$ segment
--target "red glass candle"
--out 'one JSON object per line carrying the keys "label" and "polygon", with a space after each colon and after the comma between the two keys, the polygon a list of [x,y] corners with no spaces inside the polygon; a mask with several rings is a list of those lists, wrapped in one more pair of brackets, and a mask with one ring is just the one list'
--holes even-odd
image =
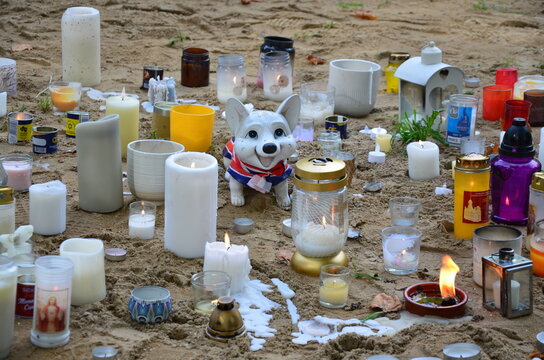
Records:
{"label": "red glass candle", "polygon": [[508,86],[512,88],[517,81],[518,80],[518,76],[517,69],[513,68],[501,68],[496,70],[496,85],[503,85]]}
{"label": "red glass candle", "polygon": [[528,102],[532,103],[530,116],[529,117],[529,123],[531,126],[540,127],[544,126],[544,89],[535,89],[533,90],[529,90],[525,91],[524,96],[524,100]]}
{"label": "red glass candle", "polygon": [[521,100],[506,100],[505,103],[505,113],[503,118],[501,121],[502,130],[505,131],[511,126],[514,118],[522,118],[528,121],[531,108],[531,103],[527,101]]}
{"label": "red glass candle", "polygon": [[483,97],[482,116],[484,120],[491,121],[497,121],[504,117],[505,101],[512,98],[513,90],[512,88],[505,85],[491,85],[483,88]]}

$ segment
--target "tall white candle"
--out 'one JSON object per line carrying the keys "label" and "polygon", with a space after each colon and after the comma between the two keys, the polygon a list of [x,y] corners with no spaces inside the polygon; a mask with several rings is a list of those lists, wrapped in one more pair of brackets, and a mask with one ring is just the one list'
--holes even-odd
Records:
{"label": "tall white candle", "polygon": [[125,88],[120,96],[111,96],[106,101],[106,115],[115,114],[119,114],[119,130],[121,146],[121,151],[122,157],[126,157],[128,144],[133,141],[138,140],[139,136],[139,107],[140,105],[139,100],[133,97],[125,95]]}
{"label": "tall white candle", "polygon": [[5,92],[0,92],[0,117],[4,117],[7,113],[7,92],[3,91]]}
{"label": "tall white candle", "polygon": [[214,242],[216,237],[217,200],[218,178],[218,164],[216,158],[205,153],[188,152],[171,155],[165,162],[165,217],[164,234],[165,248],[184,258],[194,258],[204,256],[206,242]]}
{"label": "tall white candle", "polygon": [[101,66],[100,43],[100,14],[98,10],[88,7],[70,7],[64,13],[61,20],[62,40],[62,49],[63,81],[70,82],[79,82],[86,86],[91,86],[98,85],[101,79],[100,66]]}
{"label": "tall white candle", "polygon": [[231,294],[235,294],[243,290],[246,283],[249,282],[249,273],[251,269],[249,258],[248,247],[244,245],[231,245],[226,234],[226,242],[217,242],[207,243],[205,248],[204,265],[204,271],[225,271],[231,278]]}
{"label": "tall white candle", "polygon": [[407,147],[409,176],[414,180],[427,180],[432,179],[440,175],[439,166],[439,149],[437,145],[428,141],[411,142]]}
{"label": "tall white candle", "polygon": [[98,239],[70,238],[61,243],[60,250],[60,255],[71,259],[74,264],[74,269],[72,281],[72,305],[81,305],[93,303],[105,299],[106,293],[104,261],[104,249],[103,242]]}
{"label": "tall white candle", "polygon": [[66,230],[66,198],[67,194],[66,185],[58,180],[49,182],[31,185],[29,189],[29,222],[34,228],[34,233],[45,235],[54,235],[62,233]]}
{"label": "tall white candle", "polygon": [[4,256],[0,256],[0,340],[0,359],[3,359],[8,356],[13,338],[14,328],[15,306],[17,282],[17,267],[10,258]]}
{"label": "tall white candle", "polygon": [[87,211],[105,213],[116,211],[123,206],[122,175],[119,130],[119,116],[115,113],[97,121],[79,123],[76,127],[77,160],[78,176],[79,198],[80,208]]}

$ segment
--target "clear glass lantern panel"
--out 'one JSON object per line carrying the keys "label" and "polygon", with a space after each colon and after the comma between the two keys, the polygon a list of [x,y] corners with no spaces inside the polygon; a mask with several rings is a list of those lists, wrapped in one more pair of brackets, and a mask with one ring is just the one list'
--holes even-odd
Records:
{"label": "clear glass lantern panel", "polygon": [[425,98],[425,89],[423,86],[408,82],[404,81],[401,81],[401,90],[403,103],[404,101],[409,108],[410,109],[405,109],[409,112],[408,114],[409,118],[414,109],[420,114],[424,114]]}
{"label": "clear glass lantern panel", "polygon": [[501,299],[500,293],[501,287],[501,283],[502,277],[501,268],[490,265],[488,261],[484,261],[484,282],[483,286],[484,300],[484,304],[499,311],[500,311]]}
{"label": "clear glass lantern panel", "polygon": [[431,110],[439,110],[443,108],[443,101],[449,99],[450,95],[457,94],[458,92],[456,85],[450,85],[445,88],[437,87],[430,92],[429,99]]}
{"label": "clear glass lantern panel", "polygon": [[532,274],[532,267],[523,267],[521,268],[515,269],[508,271],[508,276],[510,280],[511,287],[510,292],[511,311],[515,314],[517,312],[528,311],[531,307],[531,286],[530,281]]}

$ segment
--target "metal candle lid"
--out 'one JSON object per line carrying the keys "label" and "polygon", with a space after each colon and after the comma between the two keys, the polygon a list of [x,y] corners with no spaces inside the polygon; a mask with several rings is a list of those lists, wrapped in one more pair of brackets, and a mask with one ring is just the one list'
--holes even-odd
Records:
{"label": "metal candle lid", "polygon": [[317,158],[313,158],[305,158],[298,161],[295,166],[295,173],[294,182],[296,187],[304,190],[320,192],[331,191],[339,189],[346,186],[347,182],[345,161],[329,157]]}
{"label": "metal candle lid", "polygon": [[409,53],[401,52],[394,52],[389,55],[389,61],[398,62],[403,62],[409,59],[410,58],[410,54]]}
{"label": "metal candle lid", "polygon": [[540,191],[544,191],[544,172],[537,172],[533,174],[533,176],[531,186],[532,189]]}
{"label": "metal candle lid", "polygon": [[117,248],[107,248],[109,249],[105,249],[105,256],[107,260],[114,261],[120,261],[125,260],[127,252],[125,249]]}
{"label": "metal candle lid", "polygon": [[14,201],[13,194],[13,188],[5,186],[1,186],[3,187],[0,187],[0,205],[12,203]]}
{"label": "metal candle lid", "polygon": [[92,351],[93,360],[111,360],[116,359],[118,352],[114,347],[108,346],[101,346],[99,347],[95,347]]}
{"label": "metal candle lid", "polygon": [[469,154],[465,154],[458,157],[457,156],[455,168],[462,171],[464,170],[477,171],[485,171],[490,169],[490,160],[488,156],[476,153],[471,153]]}
{"label": "metal candle lid", "polygon": [[481,348],[475,344],[469,343],[457,343],[445,346],[443,350],[445,360],[481,360]]}

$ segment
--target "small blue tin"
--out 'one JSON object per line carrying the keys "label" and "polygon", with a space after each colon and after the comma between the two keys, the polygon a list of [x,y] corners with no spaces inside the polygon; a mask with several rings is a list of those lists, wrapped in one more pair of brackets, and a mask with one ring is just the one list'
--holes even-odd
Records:
{"label": "small blue tin", "polygon": [[157,286],[143,286],[137,288],[132,291],[128,306],[128,310],[130,315],[133,320],[142,323],[152,324],[164,322],[168,319],[172,310],[172,302],[170,292],[165,288]]}
{"label": "small blue tin", "polygon": [[37,154],[51,154],[57,152],[57,139],[58,131],[55,127],[41,126],[34,126],[33,129],[32,140],[33,152]]}
{"label": "small blue tin", "polygon": [[344,116],[340,115],[334,115],[332,116],[328,116],[325,120],[325,129],[328,130],[334,130],[339,131],[341,139],[347,139],[347,126],[348,118]]}

